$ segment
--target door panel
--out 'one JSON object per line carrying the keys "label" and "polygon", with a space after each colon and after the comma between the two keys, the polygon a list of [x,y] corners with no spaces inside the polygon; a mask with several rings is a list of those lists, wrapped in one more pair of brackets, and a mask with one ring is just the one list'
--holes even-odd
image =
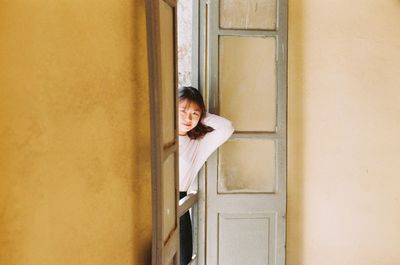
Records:
{"label": "door panel", "polygon": [[208,159],[206,170],[206,211],[207,215],[206,238],[206,264],[214,265],[253,264],[285,265],[286,169],[286,103],[287,87],[286,83],[287,39],[287,0],[263,1],[215,0],[208,3],[208,59],[207,72],[207,100],[210,111],[230,119],[235,127],[234,135]]}
{"label": "door panel", "polygon": [[224,36],[219,36],[219,85],[220,107],[220,114],[229,119],[234,123],[236,131],[275,131],[276,123],[276,49],[276,38],[248,37]]}
{"label": "door panel", "polygon": [[275,142],[271,140],[250,139],[248,140],[233,140],[229,141],[222,146],[218,153],[218,194],[229,193],[255,193],[259,192],[270,193],[275,192],[276,188],[275,187],[275,166],[276,162],[275,155]]}
{"label": "door panel", "polygon": [[239,0],[220,0],[220,27],[226,29],[267,29],[271,30],[276,28],[276,0],[245,0],[247,1]]}
{"label": "door panel", "polygon": [[175,163],[174,154],[171,154],[163,163],[163,179],[162,177],[163,205],[162,209],[163,215],[163,222],[164,226],[163,233],[163,239],[165,243],[170,235],[175,230],[177,225],[176,220],[176,205],[175,196],[171,196],[171,194],[175,194]]}
{"label": "door panel", "polygon": [[178,161],[177,103],[176,41],[176,1],[170,0],[150,0],[146,1],[147,19],[149,66],[151,132],[152,142],[152,175],[153,197],[153,243],[152,264],[179,264],[179,233],[178,210],[178,191],[179,183],[178,174],[179,170]]}
{"label": "door panel", "polygon": [[175,63],[174,42],[175,38],[174,31],[174,8],[164,1],[160,0],[160,35],[161,57],[161,69],[162,105],[163,135],[163,141],[165,145],[173,143],[175,138],[175,118],[173,110],[174,109],[175,81]]}
{"label": "door panel", "polygon": [[218,217],[219,220],[218,225],[218,236],[221,240],[218,247],[218,264],[241,265],[245,264],[264,265],[268,263],[265,261],[274,261],[274,248],[275,244],[271,241],[274,237],[274,230],[275,218],[274,214],[249,214],[243,213],[229,214],[221,213]]}

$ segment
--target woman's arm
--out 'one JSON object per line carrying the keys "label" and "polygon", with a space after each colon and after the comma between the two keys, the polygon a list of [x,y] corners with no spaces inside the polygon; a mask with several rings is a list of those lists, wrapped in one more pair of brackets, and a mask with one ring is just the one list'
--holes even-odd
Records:
{"label": "woman's arm", "polygon": [[[198,148],[196,152],[196,162],[194,166],[195,172],[198,172],[210,155],[231,136],[234,131],[231,121],[219,116],[214,114],[206,113],[205,118],[201,122],[206,125],[211,127],[215,130],[206,134],[203,138],[198,140],[199,142]],[[193,191],[197,190],[197,186],[194,182],[195,177],[190,183],[188,190]]]}
{"label": "woman's arm", "polygon": [[227,119],[217,115],[209,113],[207,112],[205,117],[202,121],[202,123],[213,128],[215,130],[206,134],[200,141],[200,145],[199,150],[204,157],[203,158],[204,161],[208,159],[209,156],[233,134],[234,130],[233,126],[231,121],[227,120]]}

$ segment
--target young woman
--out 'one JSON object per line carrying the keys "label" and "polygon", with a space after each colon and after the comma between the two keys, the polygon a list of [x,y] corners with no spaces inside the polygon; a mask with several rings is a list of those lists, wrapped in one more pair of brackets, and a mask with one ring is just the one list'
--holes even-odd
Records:
{"label": "young woman", "polygon": [[[206,112],[204,102],[202,96],[198,90],[192,87],[183,87],[179,89],[179,149],[180,199],[187,195],[187,190],[196,190],[196,177],[198,172],[210,155],[232,135],[234,129],[230,121],[222,117],[212,114]],[[180,218],[180,265],[186,265],[191,260],[192,254],[192,231],[189,211]]]}

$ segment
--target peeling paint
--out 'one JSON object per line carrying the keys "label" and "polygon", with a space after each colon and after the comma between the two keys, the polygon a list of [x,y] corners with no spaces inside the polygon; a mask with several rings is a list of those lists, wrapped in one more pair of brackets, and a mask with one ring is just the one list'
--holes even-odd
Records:
{"label": "peeling paint", "polygon": [[192,11],[192,0],[179,0],[177,9],[178,15],[178,76],[178,82],[179,86],[191,86],[192,70]]}
{"label": "peeling paint", "polygon": [[250,0],[246,1],[236,0],[220,0],[220,24],[221,28],[228,29],[257,29],[272,30],[276,28],[276,0]]}

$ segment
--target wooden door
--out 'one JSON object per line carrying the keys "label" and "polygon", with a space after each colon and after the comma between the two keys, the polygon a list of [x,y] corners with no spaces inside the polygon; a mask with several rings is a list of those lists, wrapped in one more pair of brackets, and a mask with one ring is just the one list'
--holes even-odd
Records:
{"label": "wooden door", "polygon": [[149,70],[150,80],[150,99],[152,150],[153,222],[153,248],[152,264],[179,265],[179,233],[178,210],[178,195],[179,183],[178,174],[179,170],[178,163],[177,103],[176,38],[176,1],[170,0],[148,0],[147,5]]}
{"label": "wooden door", "polygon": [[232,121],[235,128],[233,136],[211,156],[207,163],[206,206],[206,265],[241,265],[246,264],[285,265],[285,225],[286,203],[286,110],[287,12],[287,1],[277,0],[208,0],[208,13],[208,55],[207,92],[210,111],[225,117]]}

